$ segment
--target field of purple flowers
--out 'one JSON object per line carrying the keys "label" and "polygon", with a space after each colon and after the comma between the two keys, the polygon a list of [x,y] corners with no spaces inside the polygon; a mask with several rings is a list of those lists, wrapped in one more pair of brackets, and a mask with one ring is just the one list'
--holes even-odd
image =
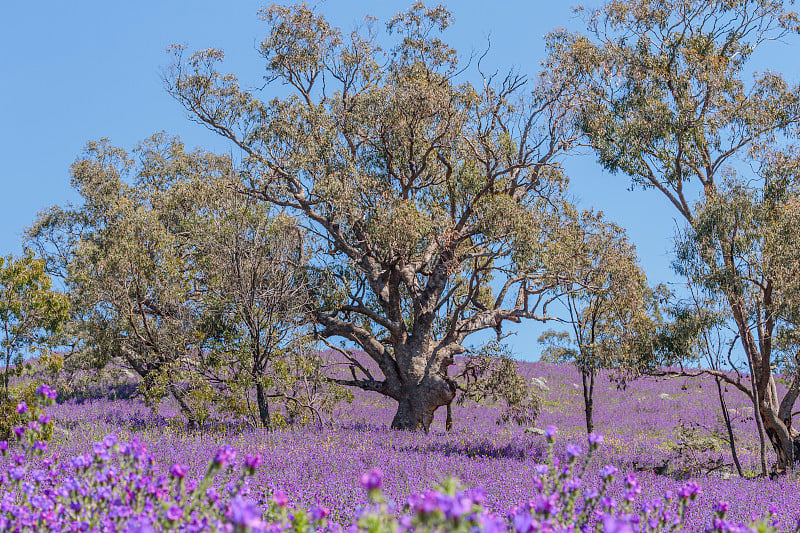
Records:
{"label": "field of purple flowers", "polygon": [[[334,521],[348,525],[367,501],[358,481],[362,474],[375,468],[383,472],[384,493],[388,502],[406,502],[411,494],[428,490],[449,477],[456,477],[467,487],[485,491],[484,507],[502,516],[529,501],[537,491],[537,466],[545,462],[546,438],[526,428],[496,425],[495,407],[454,406],[454,429],[445,433],[443,409],[429,434],[398,432],[387,428],[395,409],[391,402],[373,394],[359,393],[351,404],[342,404],[326,428],[285,429],[271,432],[219,430],[188,432],[176,417],[176,412],[165,404],[155,413],[138,400],[90,400],[79,403],[71,401],[47,408],[56,430],[49,448],[62,457],[74,457],[91,450],[94,443],[113,433],[122,443],[134,440],[143,443],[155,459],[154,469],[166,474],[175,462],[188,467],[187,479],[200,479],[220,447],[227,443],[242,457],[260,455],[263,461],[248,482],[252,494],[284,492],[292,504],[307,507],[324,504]],[[743,479],[734,475],[719,408],[714,382],[700,379],[641,380],[630,383],[623,392],[603,376],[596,387],[595,430],[605,437],[584,474],[584,488],[599,485],[603,466],[614,465],[620,472],[608,493],[621,501],[627,488],[623,475],[635,472],[641,486],[635,505],[645,505],[669,491],[676,493],[691,480],[702,486],[702,493],[687,512],[686,525],[692,531],[704,531],[715,515],[715,503],[729,501],[728,517],[743,521],[775,511],[780,530],[793,531],[800,512],[800,481],[793,474],[779,479]],[[570,453],[570,444],[587,449],[578,373],[575,369],[531,362],[523,367],[528,377],[542,378],[548,388],[537,427],[556,426],[559,430],[556,454]],[[756,475],[759,454],[751,408],[742,395],[730,390],[727,397],[742,465],[750,476]]]}

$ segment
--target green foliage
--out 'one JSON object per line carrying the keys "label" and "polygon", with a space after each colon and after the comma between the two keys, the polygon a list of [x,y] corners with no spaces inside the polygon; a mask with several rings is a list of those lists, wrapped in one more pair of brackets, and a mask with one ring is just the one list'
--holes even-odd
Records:
{"label": "green foliage", "polygon": [[682,422],[675,430],[675,443],[670,447],[671,457],[671,466],[673,470],[680,470],[683,475],[690,476],[697,476],[704,475],[723,466],[723,457],[722,453],[728,445],[724,429],[712,428],[702,428]]}
{"label": "green foliage", "polygon": [[458,53],[442,37],[453,18],[447,9],[416,4],[388,21],[385,47],[372,18],[350,33],[343,32],[305,4],[269,7],[260,12],[268,26],[258,49],[265,61],[267,86],[259,93],[242,88],[235,75],[221,72],[223,51],[208,49],[189,54],[180,45],[171,48],[176,58],[165,77],[167,89],[195,120],[233,142],[247,154],[246,194],[290,213],[309,236],[315,270],[312,313],[319,337],[343,339],[365,351],[384,374],[380,380],[353,363],[353,379],[337,381],[406,401],[414,394],[404,383],[425,389],[433,410],[453,400],[446,372],[456,356],[466,352],[465,339],[474,332],[525,319],[544,318],[537,306],[553,284],[552,247],[563,211],[569,207],[564,195],[567,182],[558,159],[579,136],[573,121],[577,108],[575,70],[550,68],[530,79],[512,72],[505,76],[483,76],[473,85],[462,72]]}
{"label": "green foliage", "polygon": [[58,332],[68,317],[69,307],[67,296],[51,289],[52,282],[44,269],[44,261],[36,258],[30,251],[18,259],[12,256],[0,257],[0,338],[2,342],[3,371],[0,398],[4,403],[8,401],[11,375],[19,375],[24,368],[23,359],[47,348],[51,335]]}
{"label": "green foliage", "polygon": [[[12,386],[0,401],[0,441],[13,441],[17,439],[12,430],[17,427],[22,426],[29,420],[38,420],[40,416],[44,414],[44,407],[49,403],[37,392],[38,384],[31,380],[22,383]],[[52,437],[53,425],[49,423],[41,425],[39,429],[39,434],[43,439],[48,440]],[[20,405],[26,406],[24,410],[20,412]]]}
{"label": "green foliage", "polygon": [[456,400],[460,405],[468,402],[485,403],[500,403],[503,408],[497,420],[498,424],[512,422],[527,426],[533,425],[540,412],[542,401],[534,387],[518,373],[518,363],[512,356],[508,346],[496,341],[486,344],[465,358],[462,368],[456,377],[456,383],[461,392]]}
{"label": "green foliage", "polygon": [[[82,197],[83,205],[48,209],[28,231],[29,242],[47,257],[50,271],[62,275],[74,308],[67,330],[74,337],[68,357],[71,369],[118,367],[130,369],[140,376],[139,389],[151,404],[171,395],[192,424],[232,414],[251,420],[254,425],[270,426],[267,401],[281,402],[288,420],[303,421],[311,416],[297,414],[298,403],[315,415],[331,407],[326,395],[332,388],[322,378],[307,340],[308,287],[304,238],[291,219],[239,194],[241,179],[229,158],[200,151],[187,153],[179,140],[160,133],[143,142],[130,154],[105,142],[92,143],[72,167],[73,184]],[[251,406],[257,389],[259,409],[255,414]]]}
{"label": "green foliage", "polygon": [[581,372],[587,432],[591,432],[593,427],[593,403],[595,376],[600,369],[613,369],[621,381],[652,365],[654,353],[652,338],[660,318],[654,292],[648,287],[645,275],[639,266],[634,247],[620,227],[603,219],[602,213],[572,210],[557,235],[558,242],[557,259],[562,276],[556,288],[557,299],[564,305],[566,317],[563,321],[569,328],[569,332],[549,330],[540,335],[539,342],[546,346],[541,357],[552,362],[575,364]]}
{"label": "green foliage", "polygon": [[622,228],[604,220],[602,213],[584,212],[573,212],[559,235],[561,266],[558,271],[565,273],[557,289],[567,314],[565,321],[571,332],[545,331],[538,341],[546,346],[543,355],[545,359],[560,363],[571,362],[584,372],[593,372],[602,368],[622,368],[640,365],[649,352],[636,349],[637,343],[649,340],[657,310],[653,304],[654,295],[638,262],[635,251]]}

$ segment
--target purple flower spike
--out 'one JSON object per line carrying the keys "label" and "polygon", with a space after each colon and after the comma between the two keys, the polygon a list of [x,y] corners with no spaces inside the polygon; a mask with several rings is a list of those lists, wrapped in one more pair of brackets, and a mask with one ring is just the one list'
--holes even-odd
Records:
{"label": "purple flower spike", "polygon": [[224,467],[229,466],[236,456],[236,452],[229,445],[225,445],[218,450],[216,454],[214,459],[214,463],[219,466]]}
{"label": "purple flower spike", "polygon": [[618,469],[612,465],[605,465],[600,471],[601,477],[605,479],[609,479],[613,477],[618,473]]}
{"label": "purple flower spike", "polygon": [[382,480],[383,476],[381,471],[377,468],[374,468],[369,471],[361,475],[360,480],[361,486],[367,490],[374,490],[379,489],[382,485]]}
{"label": "purple flower spike", "polygon": [[315,505],[312,509],[311,514],[313,521],[319,521],[327,517],[330,513],[329,509],[325,506]]}
{"label": "purple flower spike", "polygon": [[677,494],[680,499],[689,500],[694,500],[703,493],[700,487],[695,481],[690,481],[678,490]]}
{"label": "purple flower spike", "polygon": [[51,400],[55,400],[57,396],[56,391],[47,385],[43,383],[37,390],[37,394]]}
{"label": "purple flower spike", "polygon": [[554,426],[550,425],[545,428],[545,436],[548,440],[553,441],[557,433],[557,428]]}
{"label": "purple flower spike", "polygon": [[183,517],[183,508],[173,505],[167,510],[166,514],[167,518],[171,521],[176,521]]}
{"label": "purple flower spike", "polygon": [[171,466],[170,471],[170,475],[175,478],[179,479],[183,479],[187,473],[188,469],[185,465],[176,463]]}
{"label": "purple flower spike", "polygon": [[633,527],[629,520],[616,517],[607,514],[603,519],[603,533],[634,533]]}
{"label": "purple flower spike", "polygon": [[272,496],[274,503],[280,507],[285,507],[288,503],[288,499],[286,495],[283,491],[275,491]]}
{"label": "purple flower spike", "polygon": [[245,460],[245,467],[252,472],[258,468],[262,463],[262,459],[260,453],[255,455],[246,455]]}
{"label": "purple flower spike", "polygon": [[266,525],[262,520],[261,510],[254,502],[237,497],[231,502],[229,518],[234,525],[249,529],[258,529],[262,528]]}
{"label": "purple flower spike", "polygon": [[17,404],[16,408],[16,412],[19,414],[23,414],[28,411],[28,407],[26,401],[22,401]]}
{"label": "purple flower spike", "polygon": [[566,454],[571,458],[575,458],[581,455],[581,448],[577,445],[571,443],[566,446]]}
{"label": "purple flower spike", "polygon": [[602,435],[594,433],[590,433],[588,436],[588,441],[591,446],[597,446],[602,443],[604,439]]}

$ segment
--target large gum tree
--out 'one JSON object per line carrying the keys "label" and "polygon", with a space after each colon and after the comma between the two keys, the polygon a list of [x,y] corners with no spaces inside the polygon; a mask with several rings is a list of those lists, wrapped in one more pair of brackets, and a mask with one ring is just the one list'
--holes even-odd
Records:
{"label": "large gum tree", "polygon": [[[797,197],[793,170],[797,165],[796,153],[790,149],[800,120],[800,92],[775,71],[751,74],[754,54],[769,43],[786,39],[798,32],[798,19],[783,0],[615,0],[587,14],[587,35],[556,34],[552,41],[566,54],[585,65],[592,81],[585,86],[582,126],[605,169],[630,175],[634,185],[658,191],[674,208],[687,225],[688,242],[680,242],[681,262],[689,258],[696,279],[708,292],[724,301],[753,377],[750,385],[727,373],[705,369],[753,398],[776,456],[779,472],[794,464],[800,435],[792,425],[792,409],[800,388],[800,375],[791,359],[786,366],[776,344],[780,331],[794,329],[797,306],[791,299],[792,276],[787,277],[786,250],[795,250],[793,237],[784,236],[777,247],[773,235],[791,216]],[[788,370],[792,379],[788,391],[779,397],[775,371],[781,368]]]}
{"label": "large gum tree", "polygon": [[558,285],[549,263],[549,243],[557,229],[565,181],[557,159],[574,143],[575,72],[550,67],[537,77],[486,74],[479,59],[460,64],[458,54],[439,37],[453,19],[447,9],[416,4],[387,23],[385,35],[371,17],[351,32],[342,32],[305,5],[268,7],[261,12],[267,35],[258,47],[266,67],[265,87],[246,91],[234,75],[218,71],[224,52],[209,49],[190,54],[175,46],[176,59],[164,74],[167,89],[187,110],[191,118],[231,141],[243,152],[247,171],[245,193],[288,211],[316,238],[317,306],[314,316],[320,338],[346,340],[358,346],[381,369],[378,375],[353,357],[350,378],[337,377],[338,382],[387,395],[399,403],[392,428],[428,430],[437,408],[451,403],[458,388],[446,371],[466,349],[464,342],[473,333],[493,327],[500,334],[503,323],[546,318],[548,291]]}

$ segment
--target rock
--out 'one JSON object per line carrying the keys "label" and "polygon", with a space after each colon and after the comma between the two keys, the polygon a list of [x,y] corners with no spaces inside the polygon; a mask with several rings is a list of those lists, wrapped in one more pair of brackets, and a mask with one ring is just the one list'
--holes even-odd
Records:
{"label": "rock", "polygon": [[546,383],[545,379],[543,378],[539,378],[535,377],[530,380],[533,385],[537,388],[544,392],[549,392],[550,390]]}
{"label": "rock", "polygon": [[659,396],[659,398],[666,400],[674,400],[674,398],[667,393],[661,393]]}
{"label": "rock", "polygon": [[538,435],[543,436],[545,435],[545,431],[543,429],[536,427],[529,427],[525,429],[525,432],[534,435]]}
{"label": "rock", "polygon": [[576,390],[580,390],[582,386],[577,383],[572,383],[572,387]]}

